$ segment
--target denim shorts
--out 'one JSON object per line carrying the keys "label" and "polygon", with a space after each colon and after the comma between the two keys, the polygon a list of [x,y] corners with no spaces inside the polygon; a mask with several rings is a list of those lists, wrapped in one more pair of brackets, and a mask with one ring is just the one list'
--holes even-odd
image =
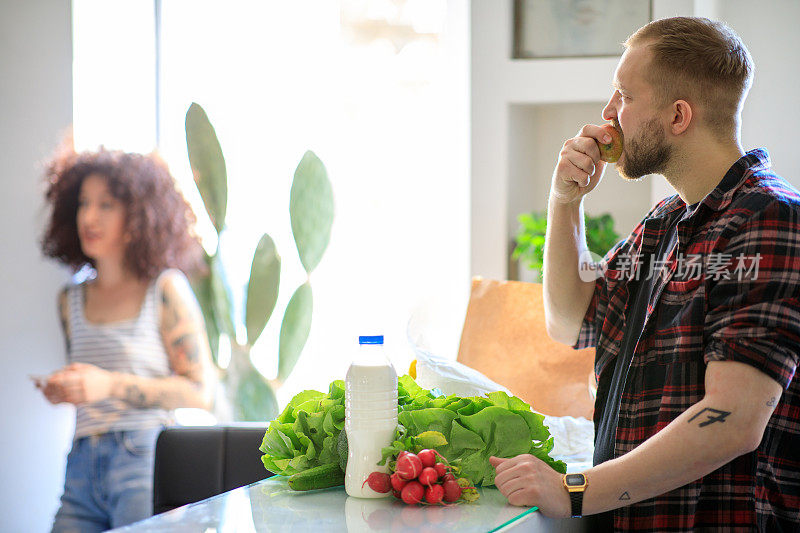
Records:
{"label": "denim shorts", "polygon": [[154,455],[155,442],[162,427],[141,430],[117,431],[76,439],[67,459],[64,493],[61,498],[61,505],[56,514],[52,530],[57,533],[76,532],[86,533],[103,531],[144,519],[152,515],[152,498]]}

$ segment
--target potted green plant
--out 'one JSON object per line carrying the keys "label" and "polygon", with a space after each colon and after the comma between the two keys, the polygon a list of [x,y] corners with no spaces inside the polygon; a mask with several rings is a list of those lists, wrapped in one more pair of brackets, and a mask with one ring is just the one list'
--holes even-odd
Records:
{"label": "potted green plant", "polygon": [[[520,227],[515,239],[516,244],[512,254],[512,259],[520,261],[521,264],[530,269],[536,271],[538,282],[542,283],[542,275],[547,218],[546,213],[541,212],[522,213],[518,217]],[[614,221],[609,213],[598,216],[585,215],[585,229],[588,248],[592,252],[603,257],[618,241],[620,237],[614,229]]]}

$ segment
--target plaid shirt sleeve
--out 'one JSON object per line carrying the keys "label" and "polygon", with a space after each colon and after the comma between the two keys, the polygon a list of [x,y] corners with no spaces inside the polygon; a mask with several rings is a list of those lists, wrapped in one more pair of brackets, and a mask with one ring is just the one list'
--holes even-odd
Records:
{"label": "plaid shirt sleeve", "polygon": [[[593,295],[582,322],[577,341],[571,348],[578,350],[597,346],[601,325],[606,313],[608,299],[605,289],[606,289],[605,276],[596,279]],[[633,245],[643,230],[645,221],[670,200],[671,197],[658,202],[637,225],[631,234],[625,239],[621,240],[609,251],[605,255],[600,262],[600,272],[605,273],[608,267],[622,250],[630,250]]]}
{"label": "plaid shirt sleeve", "polygon": [[[740,225],[728,225],[729,238],[723,238],[718,241],[725,249],[719,251],[719,256],[729,260],[729,279],[707,280],[708,302],[704,335],[704,361],[736,361],[754,366],[776,381],[785,389],[789,386],[797,368],[800,351],[800,211],[796,205],[772,198],[764,208],[753,214]],[[734,270],[740,263],[751,267],[746,276]]]}
{"label": "plaid shirt sleeve", "polygon": [[[591,300],[582,322],[577,341],[572,347],[575,349],[582,349],[596,346],[598,338],[599,326],[599,319],[600,299],[604,286],[604,277],[599,277],[595,282],[594,292]],[[606,258],[604,258],[603,263],[607,264]]]}

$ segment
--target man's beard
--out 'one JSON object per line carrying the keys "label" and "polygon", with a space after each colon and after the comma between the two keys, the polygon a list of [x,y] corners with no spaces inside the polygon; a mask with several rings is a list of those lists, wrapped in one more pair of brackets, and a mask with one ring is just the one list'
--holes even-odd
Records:
{"label": "man's beard", "polygon": [[666,143],[666,136],[656,116],[643,124],[637,137],[629,140],[626,136],[623,151],[623,159],[617,163],[617,171],[624,178],[628,180],[634,180],[648,174],[664,174],[668,167],[673,153],[673,147]]}

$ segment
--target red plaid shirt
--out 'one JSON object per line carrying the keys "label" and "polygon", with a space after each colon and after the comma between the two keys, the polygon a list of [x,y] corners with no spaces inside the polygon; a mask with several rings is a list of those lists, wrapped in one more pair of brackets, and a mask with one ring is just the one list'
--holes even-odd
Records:
{"label": "red plaid shirt", "polygon": [[[770,170],[769,153],[763,148],[748,152],[733,165],[716,188],[704,198],[693,215],[678,224],[678,241],[670,252],[649,301],[642,336],[636,346],[622,394],[613,456],[622,456],[658,432],[703,397],[706,362],[720,360],[738,361],[754,366],[779,383],[784,389],[757,450],[739,457],[702,478],[667,493],[614,511],[616,531],[689,531],[697,529],[758,530],[767,532],[800,530],[800,384],[795,376],[800,352],[800,193]],[[624,331],[629,278],[634,274],[637,254],[651,253],[667,229],[670,217],[680,214],[685,204],[676,194],[655,206],[626,240],[617,244],[601,261],[606,275],[598,279],[575,348],[596,347],[595,371],[599,380],[604,373],[612,373]]]}

